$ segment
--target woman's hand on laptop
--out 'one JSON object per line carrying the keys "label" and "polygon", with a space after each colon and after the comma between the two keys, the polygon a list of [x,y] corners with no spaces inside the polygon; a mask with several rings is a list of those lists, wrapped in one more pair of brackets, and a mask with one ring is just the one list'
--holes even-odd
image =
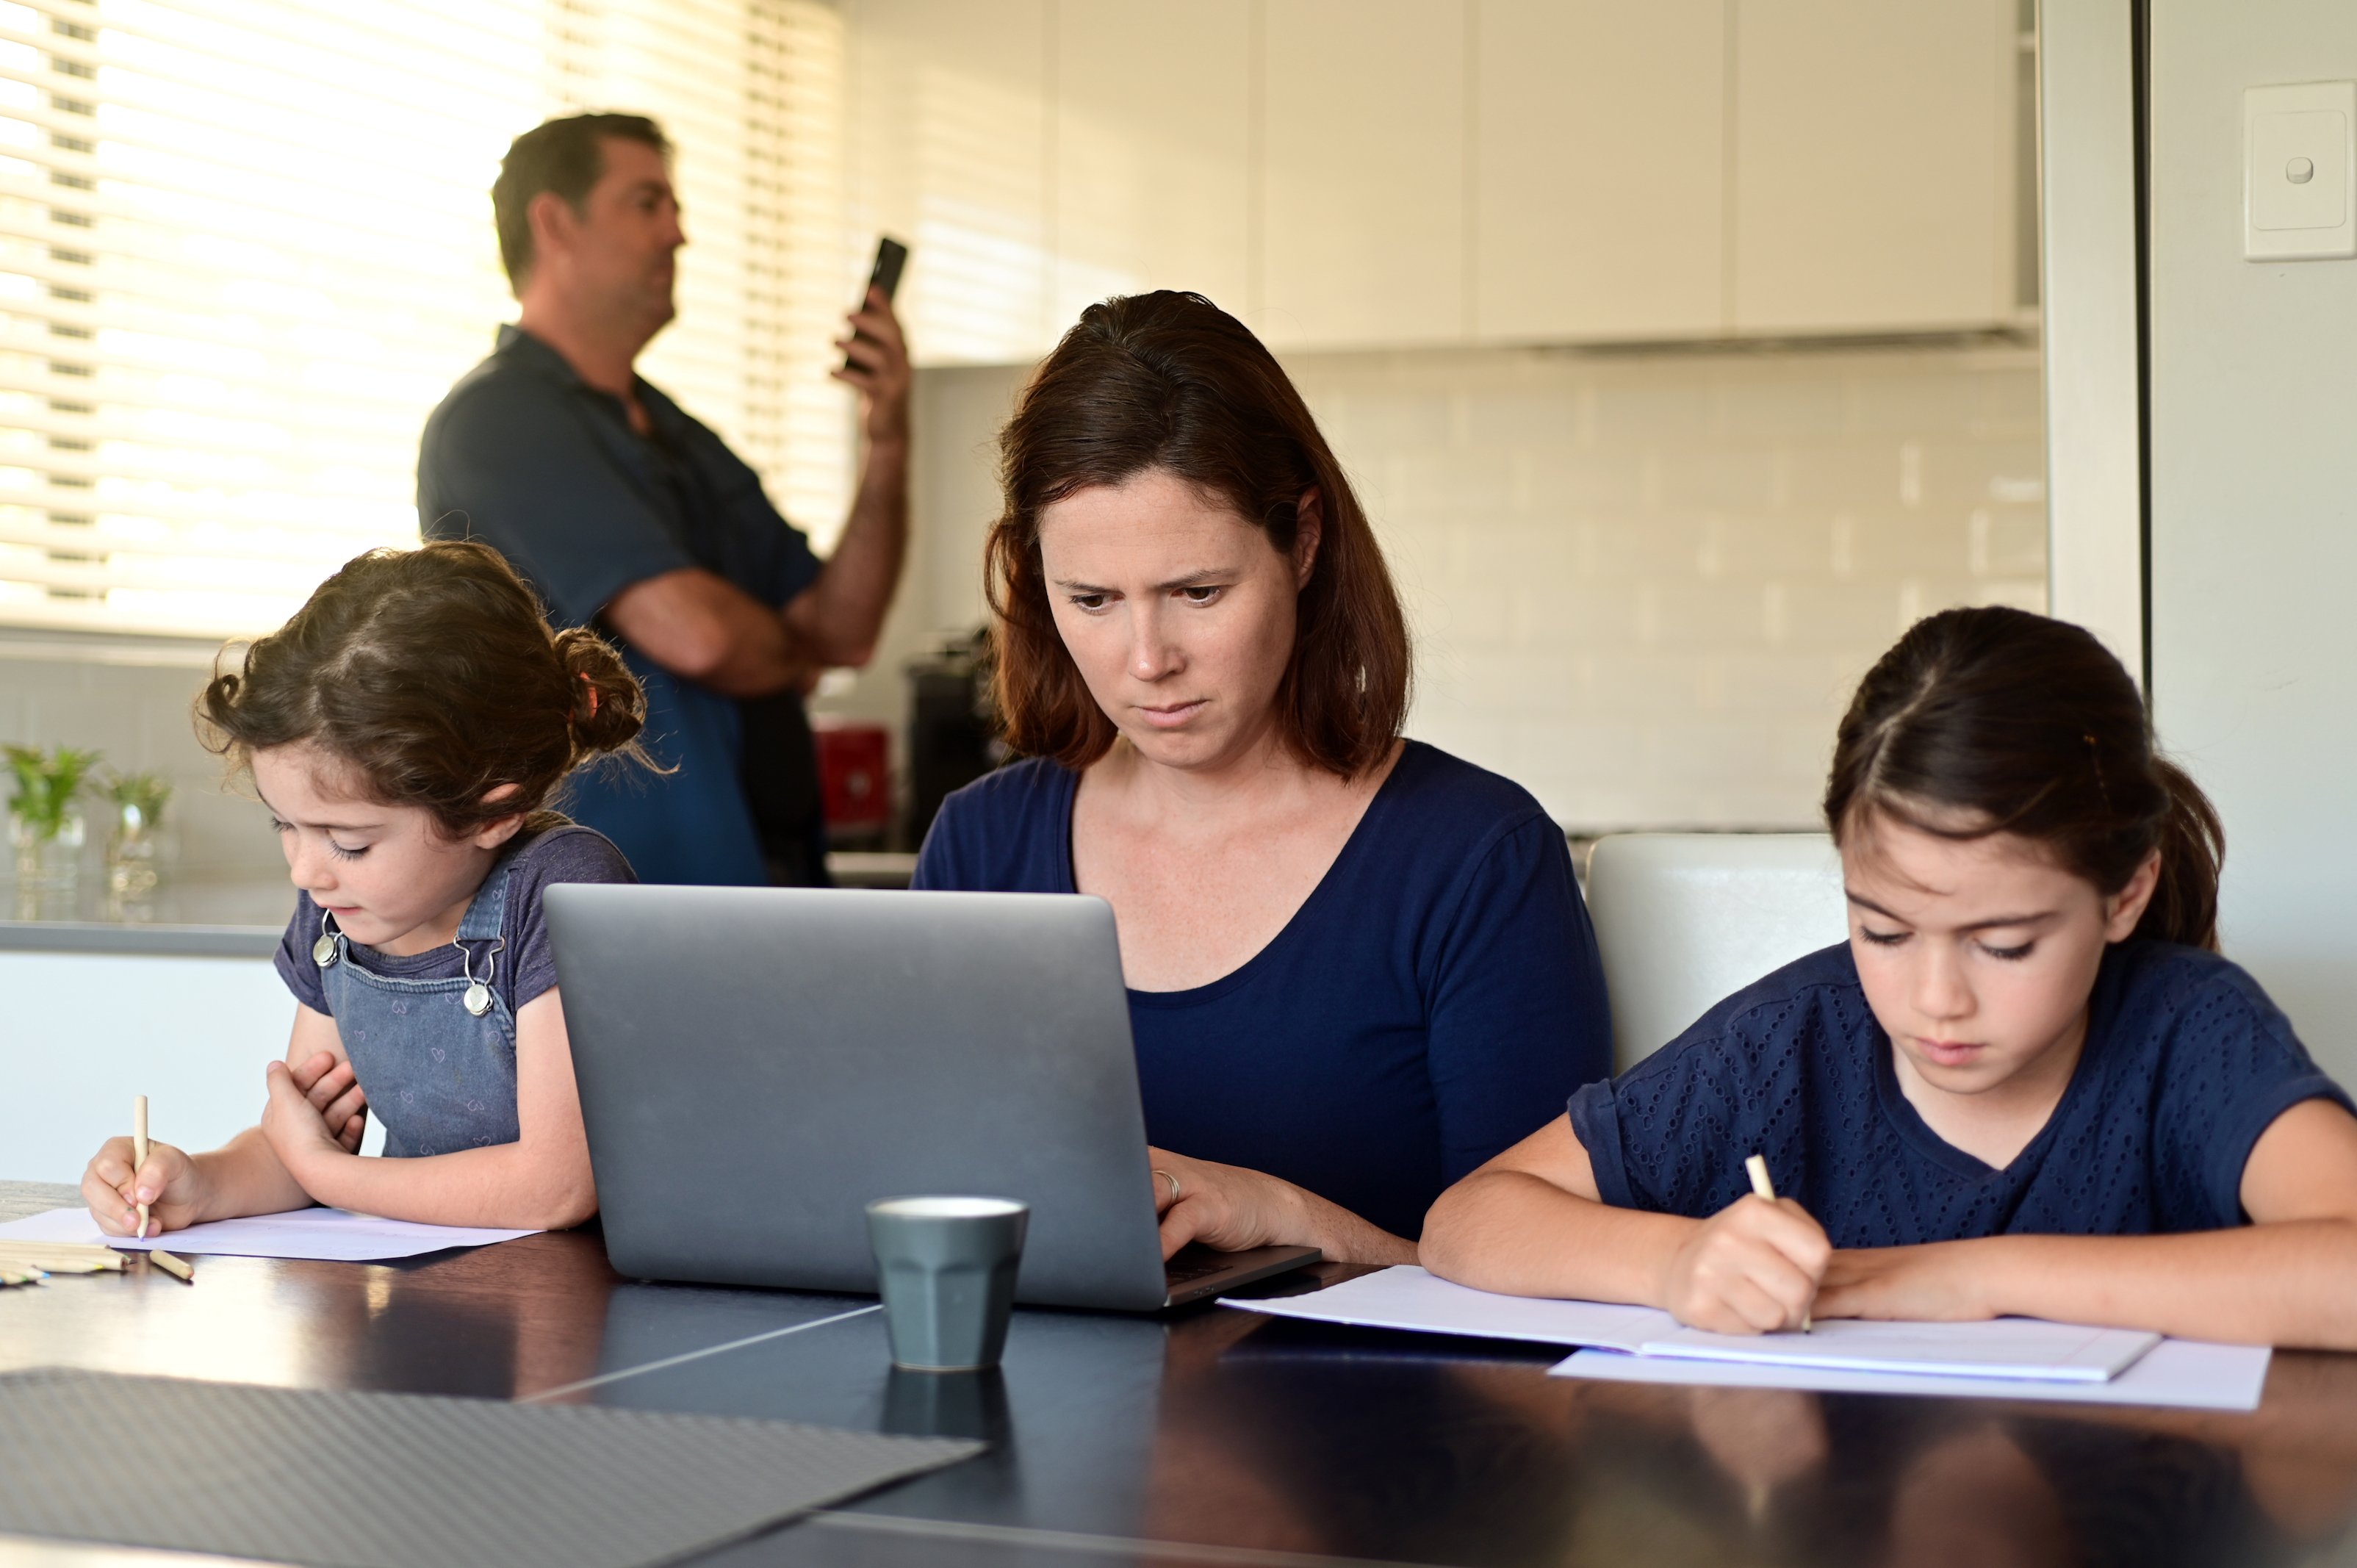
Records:
{"label": "woman's hand on laptop", "polygon": [[1365,1263],[1413,1263],[1417,1260],[1415,1245],[1293,1184],[1262,1172],[1192,1158],[1149,1147],[1164,1258],[1168,1259],[1191,1241],[1225,1252],[1273,1245],[1317,1246],[1327,1260]]}

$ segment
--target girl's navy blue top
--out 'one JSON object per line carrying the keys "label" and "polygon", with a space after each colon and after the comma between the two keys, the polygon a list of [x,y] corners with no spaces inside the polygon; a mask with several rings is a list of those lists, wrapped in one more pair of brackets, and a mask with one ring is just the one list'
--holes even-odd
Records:
{"label": "girl's navy blue top", "polygon": [[[1572,1089],[1609,1072],[1610,1024],[1598,951],[1561,831],[1521,787],[1430,746],[1410,741],[1323,880],[1277,936],[1243,966],[1210,984],[1180,992],[1128,992],[1147,1133],[1157,1147],[1275,1174],[1399,1236],[1418,1237],[1426,1209],[1447,1186],[1550,1120]],[[1074,894],[1071,824],[1078,775],[1049,761],[1013,763],[950,796],[927,837],[913,885],[920,888]]]}
{"label": "girl's navy blue top", "polygon": [[1763,1153],[1779,1193],[1806,1207],[1838,1248],[1902,1245],[2010,1233],[2139,1234],[2226,1229],[2244,1222],[2239,1197],[2244,1167],[2260,1133],[2292,1104],[2319,1097],[2351,1109],[2350,1098],[2315,1065],[2283,1015],[2247,972],[2215,953],[2154,940],[2132,940],[2106,950],[2093,990],[2084,1053],[2048,1123],[2007,1167],[1997,1170],[1938,1137],[1902,1094],[1890,1040],[1870,1013],[1847,944],[1808,955],[1718,1004],[1677,1040],[1613,1081],[1588,1085],[1569,1101],[1570,1123],[1589,1155],[1601,1198],[1617,1206],[1706,1218],[1750,1190],[1743,1158]]}

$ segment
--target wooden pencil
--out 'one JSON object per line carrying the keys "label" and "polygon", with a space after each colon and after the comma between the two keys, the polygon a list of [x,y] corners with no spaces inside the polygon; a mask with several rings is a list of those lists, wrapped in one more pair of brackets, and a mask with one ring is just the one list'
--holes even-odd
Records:
{"label": "wooden pencil", "polygon": [[[1776,1194],[1763,1156],[1757,1152],[1747,1157],[1745,1165],[1754,1193],[1760,1197],[1770,1202],[1776,1201]],[[1810,1315],[1804,1312],[1802,1332],[1813,1332],[1813,1320]]]}
{"label": "wooden pencil", "polygon": [[[138,1172],[147,1161],[149,1154],[148,1122],[148,1102],[145,1095],[135,1096],[134,1120],[134,1143],[135,1155],[134,1186],[135,1193]],[[143,1239],[150,1219],[150,1205],[139,1202],[136,1209],[138,1223],[137,1236]]]}
{"label": "wooden pencil", "polygon": [[191,1263],[169,1252],[159,1250],[150,1250],[146,1254],[151,1262],[184,1282],[194,1284],[194,1271]]}
{"label": "wooden pencil", "polygon": [[0,1269],[18,1273],[31,1272],[50,1274],[91,1274],[108,1272],[123,1273],[120,1264],[108,1264],[81,1260],[63,1260],[38,1257],[0,1256]]}
{"label": "wooden pencil", "polygon": [[124,1265],[123,1255],[103,1245],[0,1240],[0,1266],[34,1267],[54,1272],[120,1272]]}

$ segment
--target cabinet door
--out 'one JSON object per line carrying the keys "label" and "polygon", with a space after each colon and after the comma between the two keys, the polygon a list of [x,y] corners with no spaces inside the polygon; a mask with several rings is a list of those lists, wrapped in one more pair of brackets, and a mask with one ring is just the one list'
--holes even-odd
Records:
{"label": "cabinet door", "polygon": [[1273,347],[1341,348],[1462,341],[1468,328],[1465,71],[1467,36],[1466,0],[1264,0],[1262,233],[1265,237],[1264,291],[1254,326]]}
{"label": "cabinet door", "polygon": [[1726,331],[1724,247],[1725,35],[1723,0],[1480,0],[1475,49],[1474,336],[1488,342],[1713,337]]}
{"label": "cabinet door", "polygon": [[2016,0],[1736,0],[1734,186],[1735,327],[1747,334],[1982,327],[2011,314],[2011,179]]}
{"label": "cabinet door", "polygon": [[1173,287],[1199,292],[1240,318],[1248,313],[1252,219],[1250,152],[1251,0],[1194,0],[1177,7],[1162,0],[1086,0],[1056,7],[1052,316],[1058,331],[1069,327],[1086,305],[1112,295]]}
{"label": "cabinet door", "polygon": [[900,304],[918,364],[1024,361],[1041,353],[1051,339],[1047,224],[1046,0],[845,0],[851,70],[851,223],[863,276],[877,231],[894,233],[912,247]]}

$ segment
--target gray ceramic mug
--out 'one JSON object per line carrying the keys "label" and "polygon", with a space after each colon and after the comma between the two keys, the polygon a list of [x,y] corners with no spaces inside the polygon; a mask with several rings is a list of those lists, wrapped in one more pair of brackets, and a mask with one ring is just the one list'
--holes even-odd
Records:
{"label": "gray ceramic mug", "polygon": [[965,1370],[996,1365],[1005,1346],[1028,1213],[1028,1205],[1009,1199],[969,1197],[908,1197],[876,1200],[865,1207],[895,1365],[930,1371]]}

